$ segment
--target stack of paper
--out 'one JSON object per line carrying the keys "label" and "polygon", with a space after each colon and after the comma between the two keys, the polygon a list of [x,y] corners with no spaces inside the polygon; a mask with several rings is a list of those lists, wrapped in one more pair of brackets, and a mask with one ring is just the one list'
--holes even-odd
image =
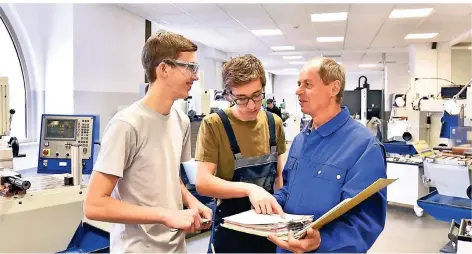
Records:
{"label": "stack of paper", "polygon": [[[285,214],[284,218],[277,214],[269,215],[261,214],[257,214],[254,210],[250,210],[245,212],[224,218],[224,222],[221,226],[234,230],[266,237],[272,234],[279,236],[283,236],[288,234],[288,227],[289,223],[301,225],[309,225],[313,220],[313,216],[307,215],[301,215]],[[294,232],[298,232],[304,228],[300,228]]]}
{"label": "stack of paper", "polygon": [[291,222],[302,221],[304,226],[300,229],[293,231],[295,239],[303,238],[309,228],[318,229],[338,218],[363,201],[398,179],[386,179],[380,178],[355,196],[351,198],[347,198],[331,209],[323,215],[314,221],[312,216],[302,215],[295,215],[287,214],[285,219],[280,218],[278,215],[265,215],[257,214],[253,211],[248,211],[228,217],[224,218],[224,223],[221,225],[226,228],[250,234],[262,236],[266,237],[271,234],[274,234],[286,240],[288,234],[287,225]]}

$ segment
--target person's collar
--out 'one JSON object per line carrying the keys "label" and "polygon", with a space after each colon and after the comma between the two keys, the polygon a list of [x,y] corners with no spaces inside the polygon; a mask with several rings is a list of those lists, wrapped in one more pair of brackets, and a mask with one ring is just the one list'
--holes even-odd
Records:
{"label": "person's collar", "polygon": [[[322,136],[325,137],[335,132],[345,124],[350,118],[350,113],[347,107],[343,106],[342,106],[340,111],[337,115],[327,122],[315,130]],[[313,120],[310,121],[309,129],[313,130],[312,125],[313,127]]]}

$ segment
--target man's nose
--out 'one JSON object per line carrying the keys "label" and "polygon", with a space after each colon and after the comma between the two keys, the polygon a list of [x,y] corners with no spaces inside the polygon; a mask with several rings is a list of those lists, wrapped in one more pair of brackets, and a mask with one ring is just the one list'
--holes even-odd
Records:
{"label": "man's nose", "polygon": [[247,106],[249,109],[254,110],[256,106],[256,103],[251,99],[249,99]]}
{"label": "man's nose", "polygon": [[199,79],[198,73],[193,73],[192,78],[194,81],[198,81]]}

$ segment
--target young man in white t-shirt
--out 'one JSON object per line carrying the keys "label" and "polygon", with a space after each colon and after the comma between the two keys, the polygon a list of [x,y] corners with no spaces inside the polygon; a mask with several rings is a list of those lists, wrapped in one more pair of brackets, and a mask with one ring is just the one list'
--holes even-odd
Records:
{"label": "young man in white t-shirt", "polygon": [[[208,229],[211,224],[204,224],[201,218],[212,219],[212,211],[196,199],[184,186],[179,175],[180,163],[191,159],[190,120],[186,114],[172,107],[175,100],[187,98],[193,82],[197,80],[198,65],[196,59],[197,46],[189,40],[180,35],[168,32],[161,32],[148,39],[142,51],[142,63],[150,84],[145,97],[115,115],[108,124],[103,136],[101,149],[95,165],[85,200],[84,211],[86,217],[92,220],[111,222],[110,239],[110,252],[186,252],[185,233]],[[184,210],[184,205],[190,209]]]}

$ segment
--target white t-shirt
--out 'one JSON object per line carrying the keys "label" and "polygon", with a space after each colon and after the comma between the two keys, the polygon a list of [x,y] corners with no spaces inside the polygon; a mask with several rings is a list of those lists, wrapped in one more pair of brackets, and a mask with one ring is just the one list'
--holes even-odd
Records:
{"label": "white t-shirt", "polygon": [[[182,111],[172,108],[168,115],[163,115],[149,108],[142,101],[138,101],[116,114],[107,126],[102,141],[101,149],[93,170],[120,177],[112,194],[113,198],[135,205],[183,210],[183,203],[181,194],[179,173],[180,163],[191,159],[190,132],[190,120]],[[160,224],[112,224],[110,234],[110,251],[114,253],[135,252],[156,252],[160,253],[177,252],[187,252],[185,244],[185,234],[180,231],[174,232],[164,225]]]}

